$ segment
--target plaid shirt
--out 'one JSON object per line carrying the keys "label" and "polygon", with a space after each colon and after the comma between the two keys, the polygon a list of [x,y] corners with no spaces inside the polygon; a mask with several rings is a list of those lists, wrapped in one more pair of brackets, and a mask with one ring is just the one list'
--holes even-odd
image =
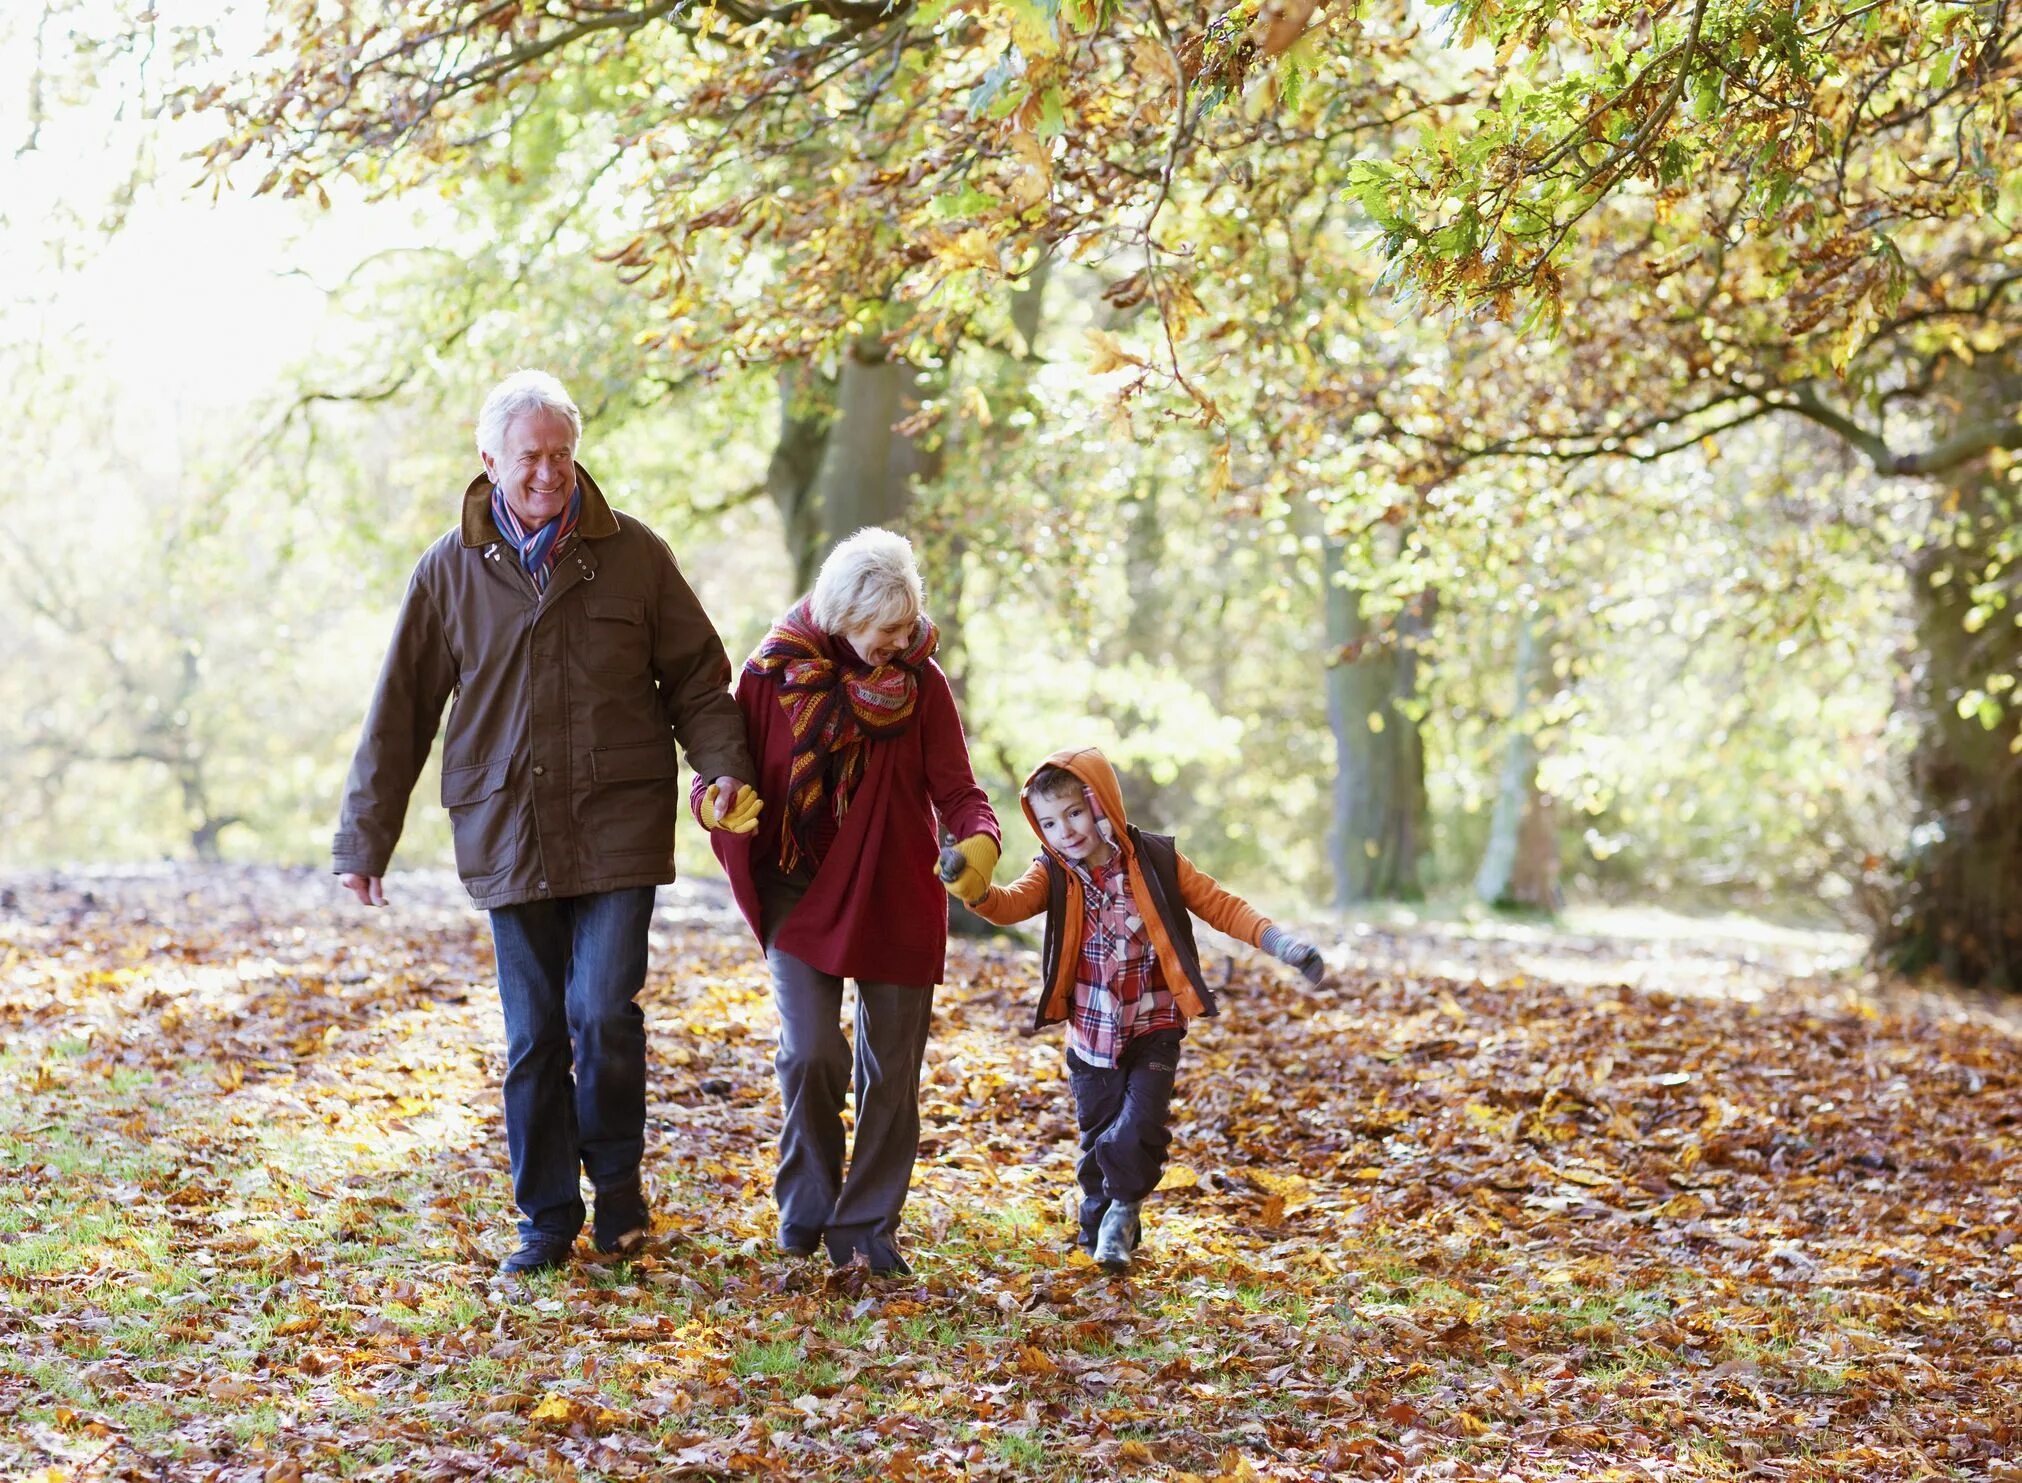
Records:
{"label": "plaid shirt", "polygon": [[1115,851],[1106,865],[1092,870],[1077,862],[1072,866],[1083,887],[1084,921],[1067,1041],[1069,1051],[1092,1066],[1114,1067],[1130,1040],[1161,1030],[1184,1028],[1185,1019],[1168,988],[1153,947],[1133,899],[1121,850]]}

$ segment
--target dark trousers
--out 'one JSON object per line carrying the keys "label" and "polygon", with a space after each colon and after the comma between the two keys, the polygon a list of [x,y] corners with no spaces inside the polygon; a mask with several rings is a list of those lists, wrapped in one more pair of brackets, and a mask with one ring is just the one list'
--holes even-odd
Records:
{"label": "dark trousers", "polygon": [[523,1214],[519,1232],[573,1237],[585,1221],[579,1169],[597,1190],[627,1191],[637,1186],[643,1149],[646,1045],[643,1014],[635,1001],[646,974],[648,931],[656,891],[650,886],[496,908],[490,913],[507,1039],[504,1103],[515,1200]]}
{"label": "dark trousers", "polygon": [[1112,1202],[1137,1202],[1153,1191],[1161,1178],[1171,1137],[1167,1122],[1184,1031],[1161,1030],[1128,1042],[1115,1067],[1093,1067],[1069,1050],[1067,1060],[1080,1136],[1077,1178],[1083,1193],[1080,1209],[1080,1244],[1093,1249],[1104,1213]]}
{"label": "dark trousers", "polygon": [[[887,1265],[898,1257],[897,1232],[918,1149],[920,1072],[930,1028],[934,987],[858,981],[853,1045],[841,1028],[844,982],[769,943],[799,895],[782,892],[766,899],[767,957],[780,1024],[775,1066],[784,1107],[775,1191],[783,1243],[806,1248],[825,1238],[831,1258],[841,1264],[860,1251],[874,1267]],[[854,1093],[855,1125],[845,1170],[844,1093]]]}

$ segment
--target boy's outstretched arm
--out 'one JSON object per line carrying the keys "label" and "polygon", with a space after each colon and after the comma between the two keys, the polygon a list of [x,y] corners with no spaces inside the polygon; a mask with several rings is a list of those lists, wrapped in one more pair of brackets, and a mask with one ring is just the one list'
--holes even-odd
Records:
{"label": "boy's outstretched arm", "polygon": [[964,903],[973,912],[998,925],[1009,925],[1038,915],[1045,909],[1048,895],[1047,871],[1042,860],[1035,859],[1023,874],[1007,887],[991,887],[978,898]]}
{"label": "boy's outstretched arm", "polygon": [[1301,971],[1309,982],[1317,984],[1325,974],[1325,963],[1316,947],[1273,924],[1245,900],[1221,887],[1212,877],[1197,869],[1182,853],[1178,860],[1178,877],[1185,908],[1217,930],[1260,948]]}
{"label": "boy's outstretched arm", "polygon": [[1271,925],[1268,919],[1242,898],[1220,886],[1213,877],[1195,867],[1183,853],[1178,856],[1178,877],[1183,903],[1187,910],[1217,930],[1253,946],[1262,946],[1262,933]]}

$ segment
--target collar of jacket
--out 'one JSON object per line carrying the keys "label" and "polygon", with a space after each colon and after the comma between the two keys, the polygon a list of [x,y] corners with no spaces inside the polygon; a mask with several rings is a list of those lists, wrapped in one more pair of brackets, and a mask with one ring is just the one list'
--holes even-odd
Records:
{"label": "collar of jacket", "polygon": [[[503,540],[490,511],[491,477],[481,473],[471,481],[464,492],[460,525],[461,543],[464,548],[483,547]],[[593,540],[618,534],[619,526],[611,508],[587,470],[578,462],[574,467],[575,476],[583,495],[576,531],[578,539]]]}

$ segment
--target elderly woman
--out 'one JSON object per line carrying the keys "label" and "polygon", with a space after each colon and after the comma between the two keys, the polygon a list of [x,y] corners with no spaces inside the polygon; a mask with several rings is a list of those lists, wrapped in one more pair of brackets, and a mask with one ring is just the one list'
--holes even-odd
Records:
{"label": "elderly woman", "polygon": [[[999,825],[971,770],[964,734],[946,676],[933,659],[937,639],[909,542],[875,527],[843,541],[824,563],[812,592],[780,618],[744,666],[735,691],[759,774],[758,795],[769,801],[754,833],[717,829],[716,804],[698,780],[693,802],[766,955],[781,1026],[775,1063],[785,1111],[775,1189],[781,1250],[811,1255],[823,1241],[838,1266],[860,1256],[881,1276],[910,1272],[895,1239],[917,1152],[919,1078],[935,991],[946,966],[947,898],[937,877],[938,828],[955,834],[966,868],[947,890],[977,896],[987,885],[999,854]],[[844,978],[857,984],[854,1051],[840,1024]],[[844,1096],[854,1084],[856,1129],[845,1175]]]}

